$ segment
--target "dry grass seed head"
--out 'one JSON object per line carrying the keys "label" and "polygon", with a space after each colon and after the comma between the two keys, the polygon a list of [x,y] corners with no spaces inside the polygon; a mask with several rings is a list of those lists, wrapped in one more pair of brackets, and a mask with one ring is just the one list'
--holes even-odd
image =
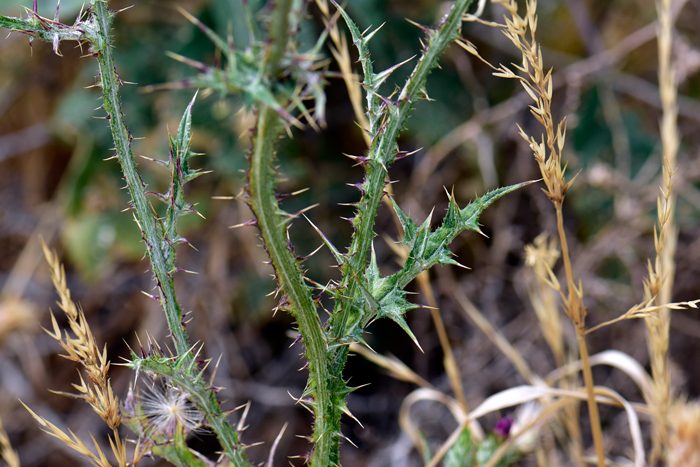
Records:
{"label": "dry grass seed head", "polygon": [[555,357],[558,365],[563,365],[565,356],[564,352],[561,321],[555,295],[552,291],[548,279],[549,273],[560,256],[556,238],[549,238],[545,232],[535,238],[533,243],[525,246],[525,264],[533,270],[527,281],[527,289],[529,298],[537,317],[545,339]]}
{"label": "dry grass seed head", "polygon": [[670,432],[668,459],[668,465],[672,467],[691,466],[695,466],[700,465],[700,402],[696,401],[690,402],[682,401],[678,401],[671,408],[669,416]]}
{"label": "dry grass seed head", "polygon": [[49,335],[58,341],[66,352],[63,358],[80,363],[85,368],[88,378],[93,385],[87,384],[84,379],[80,377],[81,383],[72,385],[80,392],[79,397],[87,401],[96,413],[114,430],[120,425],[120,417],[118,400],[114,395],[107,375],[111,363],[107,360],[106,347],[101,351],[98,347],[94,336],[88,324],[83,311],[71,300],[71,295],[66,283],[65,271],[56,254],[49,250],[47,246],[42,243],[45,256],[51,270],[52,281],[60,298],[59,306],[64,312],[68,319],[71,330],[76,337],[71,338],[67,331],[62,333],[55,316],[51,314],[53,332],[46,330]]}
{"label": "dry grass seed head", "polygon": [[[43,252],[51,270],[52,281],[60,299],[59,306],[68,319],[70,328],[75,337],[70,337],[68,332],[62,332],[53,313],[51,315],[53,331],[45,331],[52,337],[58,341],[66,352],[63,358],[80,363],[86,371],[90,383],[86,383],[85,379],[80,374],[80,384],[72,384],[79,394],[71,396],[84,399],[113,431],[113,438],[109,438],[112,451],[120,466],[126,466],[126,447],[117,430],[121,422],[121,416],[118,399],[114,394],[107,375],[110,365],[106,352],[106,346],[101,352],[82,310],[71,299],[70,291],[67,286],[65,272],[56,253],[51,251],[42,241]],[[94,455],[71,431],[67,434],[26,407],[46,432],[59,439],[68,446],[85,456],[96,466],[105,467],[110,465],[98,444],[93,438],[98,454]]]}
{"label": "dry grass seed head", "polygon": [[[62,442],[67,446],[87,458],[91,464],[97,467],[112,467],[95,439],[91,436],[98,454],[95,454],[70,430],[66,433],[55,425],[44,418],[38,415],[23,403],[25,407],[39,424],[44,432],[56,438]],[[120,458],[119,467],[126,466],[125,457],[123,464]]]}

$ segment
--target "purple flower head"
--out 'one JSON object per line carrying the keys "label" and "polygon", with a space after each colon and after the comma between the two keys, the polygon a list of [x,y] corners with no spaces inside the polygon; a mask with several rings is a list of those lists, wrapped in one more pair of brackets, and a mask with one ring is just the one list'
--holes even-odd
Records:
{"label": "purple flower head", "polygon": [[503,440],[507,439],[510,433],[511,428],[513,424],[513,419],[509,417],[504,417],[499,421],[494,429],[494,433],[499,439]]}

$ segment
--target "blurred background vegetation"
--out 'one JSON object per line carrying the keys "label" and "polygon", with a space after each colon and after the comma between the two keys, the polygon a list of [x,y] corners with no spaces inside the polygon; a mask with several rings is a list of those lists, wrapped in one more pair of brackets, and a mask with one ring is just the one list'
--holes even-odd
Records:
{"label": "blurred background vegetation", "polygon": [[[39,247],[39,236],[62,254],[74,298],[81,303],[100,341],[107,343],[110,359],[116,363],[149,334],[166,343],[167,330],[160,306],[140,293],[153,288],[139,233],[126,207],[127,199],[117,161],[104,162],[113,143],[104,120],[94,119],[98,93],[84,88],[95,82],[96,64],[67,42],[56,57],[48,44],[37,42],[29,49],[26,37],[14,34],[0,38],[0,417],[25,466],[86,465],[61,443],[41,433],[17,399],[60,426],[66,425],[82,437],[105,430],[85,404],[46,391],[69,391],[77,376],[74,365],[57,357],[58,345],[41,331],[55,298]],[[538,33],[548,65],[554,67],[556,116],[568,116],[569,175],[581,172],[565,206],[575,271],[585,284],[590,326],[611,319],[641,299],[646,260],[652,253],[656,195],[660,184],[659,117],[654,3],[647,0],[540,0]],[[211,197],[237,195],[243,184],[250,119],[239,99],[204,93],[194,106],[194,149],[205,154],[194,163],[213,172],[190,183],[187,196],[207,218],[185,217],[181,231],[198,250],[180,246],[179,266],[199,273],[177,277],[178,294],[185,310],[192,310],[191,341],[204,340],[207,357],[222,358],[217,377],[228,409],[252,400],[244,442],[271,442],[286,420],[291,423],[278,451],[290,456],[304,454],[310,445],[293,435],[309,435],[311,418],[288,394],[299,396],[307,379],[298,347],[290,348],[291,317],[274,313],[273,282],[256,230],[227,228],[251,218],[245,204]],[[427,83],[432,102],[419,102],[399,143],[403,150],[423,149],[390,169],[396,200],[419,221],[435,206],[438,219],[448,201],[442,187],[453,188],[460,205],[489,189],[540,177],[530,151],[517,134],[516,121],[534,135],[541,131],[527,109],[528,99],[517,83],[492,77],[490,69],[452,45]],[[528,299],[522,249],[542,232],[555,233],[554,211],[543,193],[534,185],[500,200],[481,217],[487,237],[463,234],[453,245],[459,261],[473,269],[435,268],[431,277],[465,383],[468,401],[474,406],[490,394],[523,382],[508,362],[472,324],[450,295],[455,282],[541,375],[554,368]],[[167,157],[167,128],[174,130],[192,91],[143,92],[142,86],[180,80],[192,72],[164,54],[167,50],[211,64],[220,59],[209,40],[174,9],[180,5],[223,35],[232,27],[237,47],[248,42],[238,0],[143,0],[117,17],[115,27],[117,68],[123,80],[139,83],[122,90],[127,122],[136,137],[135,153],[155,158]],[[308,216],[339,246],[348,244],[351,228],[341,217],[348,217],[358,193],[346,184],[360,182],[363,172],[341,153],[362,154],[365,147],[342,80],[328,77],[327,127],[322,132],[297,131],[279,147],[282,191],[311,190],[285,201],[288,212],[318,203]],[[697,153],[700,118],[699,0],[680,1],[675,46],[678,71],[681,144],[676,185],[680,233],[674,301],[699,298],[700,166]],[[360,357],[352,357],[345,372],[354,386],[369,384],[349,396],[349,407],[365,427],[346,422],[346,433],[360,448],[343,445],[343,464],[349,466],[422,465],[408,438],[399,431],[396,412],[412,385],[396,381]],[[420,32],[403,18],[435,25],[450,3],[437,0],[351,0],[346,7],[361,27],[386,23],[371,44],[376,70],[385,68],[418,53]],[[393,353],[437,387],[449,392],[439,343],[427,309],[409,312],[409,322],[425,352],[420,352],[394,323],[378,321],[367,340],[378,353]],[[677,388],[695,398],[700,392],[699,318],[697,311],[674,312],[671,356]],[[613,347],[647,364],[643,322],[625,322],[591,335],[591,353]],[[492,64],[521,60],[499,31],[471,23],[462,32]],[[384,238],[398,236],[389,209],[381,207],[375,244],[384,272],[396,269],[396,258]],[[625,418],[615,409],[601,408],[611,453],[625,453],[629,445]],[[440,441],[456,426],[447,413],[428,405],[422,417],[428,439]],[[632,400],[642,400],[631,382],[613,370],[595,369],[596,383],[610,386]],[[290,231],[298,253],[307,254],[321,243],[306,223],[298,220]],[[324,283],[336,274],[329,254],[322,250],[309,264],[310,277]],[[162,190],[168,175],[154,163],[139,161],[145,183]],[[322,27],[320,12],[311,4],[303,35],[311,45]],[[111,372],[114,389],[123,397],[134,376],[116,365]],[[62,1],[61,21],[71,24],[83,1]],[[21,0],[0,0],[0,13],[17,17],[23,13]],[[213,454],[217,449],[207,433],[198,433],[191,443]],[[39,1],[39,14],[53,18],[54,0]],[[268,447],[250,449],[253,460],[264,461]],[[264,25],[265,9],[262,1],[250,1]],[[410,70],[409,65],[394,75],[399,84]],[[500,20],[502,13],[487,8],[487,17]],[[122,0],[110,2],[112,9],[130,6]]]}

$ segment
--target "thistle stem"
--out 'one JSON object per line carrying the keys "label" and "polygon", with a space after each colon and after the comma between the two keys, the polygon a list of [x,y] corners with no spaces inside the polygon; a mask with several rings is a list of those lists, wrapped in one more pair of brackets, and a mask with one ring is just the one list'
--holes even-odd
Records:
{"label": "thistle stem", "polygon": [[248,188],[251,199],[251,208],[256,216],[258,225],[282,289],[289,301],[292,313],[297,321],[306,349],[306,355],[309,361],[310,383],[315,386],[313,407],[315,412],[314,439],[316,443],[314,454],[314,465],[333,465],[330,460],[337,457],[337,443],[333,444],[333,436],[329,432],[329,413],[331,402],[331,394],[327,386],[328,374],[328,366],[326,362],[327,344],[315,306],[296,259],[288,247],[286,227],[287,223],[281,216],[281,210],[274,195],[275,176],[273,165],[276,144],[283,129],[282,119],[274,109],[262,105],[258,111],[256,130],[250,164]]}
{"label": "thistle stem", "polygon": [[[182,311],[176,297],[173,280],[168,269],[166,249],[171,248],[162,238],[153,215],[153,208],[146,199],[145,186],[137,170],[131,145],[132,137],[124,121],[119,92],[121,83],[117,75],[112,52],[111,24],[113,15],[107,8],[107,2],[103,0],[95,0],[93,7],[98,28],[96,40],[92,40],[92,49],[96,56],[99,65],[100,79],[105,109],[114,141],[117,155],[126,183],[134,204],[136,220],[140,227],[161,295],[160,300],[163,307],[176,350],[178,355],[189,355],[190,348],[182,318]],[[191,355],[185,358],[191,359]]]}
{"label": "thistle stem", "polygon": [[459,36],[462,18],[473,0],[457,0],[447,18],[430,37],[427,47],[404,86],[396,103],[397,107],[396,112],[390,111],[385,128],[381,118],[370,115],[371,129],[373,140],[368,156],[367,174],[363,187],[364,193],[358,205],[358,211],[353,222],[356,227],[356,232],[348,249],[347,260],[343,266],[343,286],[350,290],[345,296],[351,299],[340,299],[337,310],[342,314],[337,321],[341,326],[333,330],[333,337],[345,337],[351,333],[347,326],[364,321],[351,318],[348,314],[356,312],[350,303],[357,292],[353,279],[362,275],[374,236],[373,228],[380,202],[384,195],[386,168],[395,158],[398,151],[397,140],[407,118],[415,103],[425,88],[428,74],[438,63],[438,59],[446,47]]}

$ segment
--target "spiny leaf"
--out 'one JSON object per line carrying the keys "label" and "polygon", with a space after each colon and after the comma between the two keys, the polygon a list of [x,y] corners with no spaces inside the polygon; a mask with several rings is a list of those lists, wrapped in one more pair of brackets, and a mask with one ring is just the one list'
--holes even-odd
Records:
{"label": "spiny leaf", "polygon": [[331,1],[343,17],[350,31],[354,44],[358,50],[359,54],[359,59],[362,65],[365,78],[365,85],[369,86],[373,85],[372,79],[374,75],[368,47],[367,43],[372,37],[381,27],[381,26],[371,33],[366,36],[359,29],[355,23],[340,5],[334,0]]}
{"label": "spiny leaf", "polygon": [[540,180],[532,180],[505,187],[498,188],[489,192],[473,201],[460,212],[462,218],[462,222],[465,228],[477,231],[480,231],[478,224],[478,218],[483,211],[494,202],[506,194],[514,191],[520,188],[539,181]]}
{"label": "spiny leaf", "polygon": [[456,442],[453,444],[445,455],[443,467],[473,467],[475,460],[475,447],[471,437],[470,429],[467,426],[460,434]]}
{"label": "spiny leaf", "polygon": [[429,242],[432,238],[431,237],[431,223],[433,211],[432,209],[430,213],[424,222],[418,230],[414,244],[411,253],[415,258],[422,258],[425,254],[428,249]]}
{"label": "spiny leaf", "polygon": [[378,301],[374,297],[367,288],[356,275],[354,278],[357,285],[361,292],[368,309],[371,313],[371,315],[376,315],[379,311],[380,306]]}
{"label": "spiny leaf", "polygon": [[396,202],[393,197],[388,197],[403,229],[404,237],[402,243],[409,246],[409,248],[412,248],[415,240],[417,230],[417,226],[410,216],[404,213],[400,208]]}
{"label": "spiny leaf", "polygon": [[375,74],[372,79],[373,86],[373,90],[376,92],[379,88],[394,71],[403,65],[414,59],[415,55],[402,62],[392,66],[382,72]]}
{"label": "spiny leaf", "polygon": [[178,11],[188,20],[200,29],[223,53],[228,55],[230,51],[228,43],[211,29],[203,23],[197,18],[192,15],[181,7],[177,6]]}
{"label": "spiny leaf", "polygon": [[[411,339],[423,354],[424,352],[417,339],[413,333],[405,320],[404,316],[401,314],[388,314],[387,316],[401,327]],[[418,307],[414,305],[410,309]]]}
{"label": "spiny leaf", "polygon": [[198,93],[197,91],[187,107],[180,122],[175,142],[176,156],[176,160],[179,160],[180,169],[185,182],[195,178],[201,174],[196,171],[190,171],[189,166],[189,158],[192,154],[190,150],[190,146],[192,135],[192,109]]}

